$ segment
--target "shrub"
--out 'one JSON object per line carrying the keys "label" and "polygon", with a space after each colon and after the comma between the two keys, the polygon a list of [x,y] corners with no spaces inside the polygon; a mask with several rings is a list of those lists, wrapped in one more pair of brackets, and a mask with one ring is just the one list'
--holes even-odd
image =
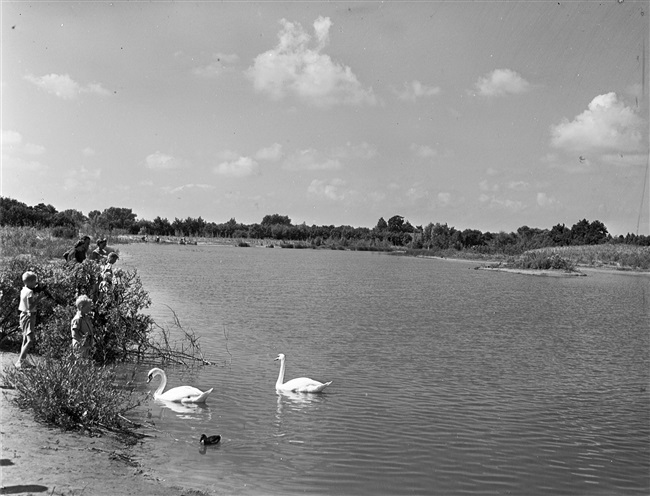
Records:
{"label": "shrub", "polygon": [[51,229],[51,233],[52,237],[59,238],[73,239],[78,236],[77,230],[69,227],[58,226]]}
{"label": "shrub", "polygon": [[36,420],[51,425],[55,425],[67,430],[106,428],[122,430],[120,415],[139,405],[144,396],[138,398],[134,392],[134,388],[117,387],[116,369],[102,366],[98,366],[87,360],[77,359],[69,353],[59,359],[46,359],[38,362],[34,367],[18,370],[12,367],[5,368],[3,380],[15,387],[17,394],[15,400],[19,407],[33,410]]}
{"label": "shrub", "polygon": [[569,272],[575,270],[575,263],[570,260],[561,257],[558,253],[554,253],[548,250],[538,250],[526,252],[518,258],[508,264],[518,268],[538,270],[561,270]]}
{"label": "shrub", "polygon": [[140,313],[152,304],[147,292],[143,288],[136,270],[130,271],[116,270],[113,284],[107,292],[98,292],[100,265],[88,259],[81,264],[68,264],[61,261],[40,261],[31,257],[17,257],[0,262],[0,298],[1,310],[0,342],[13,339],[16,343],[20,342],[18,305],[23,273],[29,269],[38,275],[40,283],[47,286],[49,296],[41,298],[38,304],[35,347],[33,352],[49,357],[57,358],[66,355],[71,345],[71,335],[70,322],[76,311],[74,304],[76,297],[81,294],[85,294],[95,300],[93,322],[95,329],[94,359],[101,363],[126,360],[131,353],[137,355],[148,343],[148,336],[153,322],[150,316]]}

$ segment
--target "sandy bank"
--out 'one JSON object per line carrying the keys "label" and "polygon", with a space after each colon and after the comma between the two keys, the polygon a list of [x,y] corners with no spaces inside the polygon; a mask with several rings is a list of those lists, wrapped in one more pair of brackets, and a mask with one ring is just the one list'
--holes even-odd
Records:
{"label": "sandy bank", "polygon": [[496,267],[482,266],[480,267],[476,267],[477,270],[498,271],[537,276],[552,277],[567,277],[586,276],[586,274],[579,272],[569,272],[558,270],[545,270],[525,269],[521,269],[501,267]]}
{"label": "sandy bank", "polygon": [[[168,486],[161,480],[152,475],[149,469],[131,460],[128,446],[112,436],[92,437],[72,432],[66,432],[37,423],[30,412],[20,410],[11,400],[15,393],[13,389],[7,388],[4,380],[0,380],[0,440],[1,447],[0,460],[0,494],[36,495],[40,494],[73,496],[83,495],[138,496],[152,495],[161,496],[200,496],[204,494],[198,491]],[[0,352],[0,370],[4,373],[5,368],[12,366],[17,358],[17,354]]]}

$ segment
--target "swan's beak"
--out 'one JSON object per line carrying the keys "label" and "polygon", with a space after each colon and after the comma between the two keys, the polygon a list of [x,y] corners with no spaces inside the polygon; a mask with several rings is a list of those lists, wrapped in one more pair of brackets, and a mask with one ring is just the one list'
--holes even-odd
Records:
{"label": "swan's beak", "polygon": [[274,361],[276,361],[280,359],[280,356],[279,356],[275,358]]}
{"label": "swan's beak", "polygon": [[152,379],[152,376],[150,375],[149,374],[147,381],[148,384]]}

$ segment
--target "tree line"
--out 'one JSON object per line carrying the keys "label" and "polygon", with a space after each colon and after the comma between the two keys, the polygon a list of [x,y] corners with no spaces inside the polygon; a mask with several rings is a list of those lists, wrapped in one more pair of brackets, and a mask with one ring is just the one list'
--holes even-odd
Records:
{"label": "tree line", "polygon": [[620,243],[650,247],[650,236],[631,234],[612,237],[603,223],[599,221],[580,220],[570,227],[560,224],[544,229],[522,226],[514,232],[484,232],[474,229],[459,230],[445,223],[430,223],[425,226],[414,226],[402,216],[394,215],[386,221],[382,216],[373,228],[347,226],[293,224],[289,217],[277,214],[265,215],[260,222],[248,225],[239,223],[233,218],[223,223],[208,222],[201,217],[169,220],[159,216],[152,220],[141,219],[129,208],[110,207],[102,211],[92,210],[86,215],[77,210],[70,209],[59,212],[55,207],[41,203],[32,207],[8,197],[0,197],[0,226],[50,228],[53,236],[73,238],[81,231],[150,236],[206,237],[211,238],[271,239],[281,242],[298,242],[318,246],[330,243],[346,246],[373,248],[389,247],[406,247],[414,249],[457,250],[469,249],[487,253],[494,252],[514,254],[530,249],[557,246],[590,245],[609,243]]}

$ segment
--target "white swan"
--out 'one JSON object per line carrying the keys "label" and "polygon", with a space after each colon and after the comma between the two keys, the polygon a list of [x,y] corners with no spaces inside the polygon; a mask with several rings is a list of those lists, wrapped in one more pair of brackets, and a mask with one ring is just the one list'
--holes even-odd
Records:
{"label": "white swan", "polygon": [[324,383],[322,383],[306,377],[296,378],[284,383],[285,365],[285,355],[281,353],[274,360],[279,360],[281,365],[279,375],[276,384],[276,391],[286,391],[308,393],[317,393],[322,391],[327,386],[331,384],[331,381]]}
{"label": "white swan", "polygon": [[167,382],[167,378],[165,372],[158,368],[153,368],[148,373],[148,383],[156,376],[161,376],[161,382],[158,388],[153,395],[154,399],[158,399],[167,401],[185,403],[203,403],[206,401],[207,397],[214,389],[212,388],[204,392],[192,386],[181,386],[173,388],[163,393],[165,387]]}

